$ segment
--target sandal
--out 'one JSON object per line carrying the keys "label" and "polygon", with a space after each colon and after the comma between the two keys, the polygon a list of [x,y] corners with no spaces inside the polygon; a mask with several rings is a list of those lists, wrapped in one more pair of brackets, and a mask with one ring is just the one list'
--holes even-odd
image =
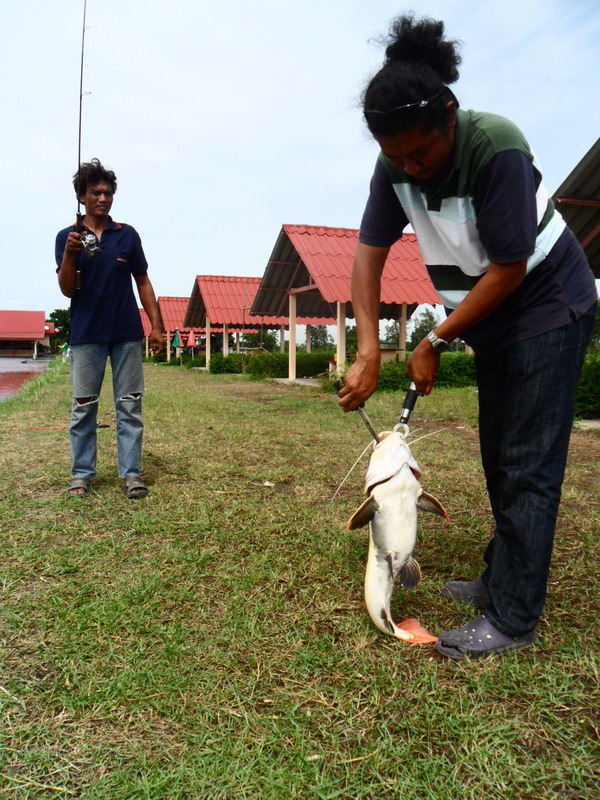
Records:
{"label": "sandal", "polygon": [[535,630],[515,637],[505,634],[498,630],[485,615],[481,614],[470,623],[458,629],[440,634],[435,646],[439,653],[454,660],[461,660],[467,657],[478,658],[490,655],[499,655],[510,651],[527,647],[535,643],[536,639]]}
{"label": "sandal", "polygon": [[125,479],[123,490],[128,498],[129,499],[138,499],[148,496],[149,490],[145,482],[139,477],[133,477]]}
{"label": "sandal", "polygon": [[71,479],[67,492],[69,496],[82,497],[88,496],[90,492],[90,485],[91,479],[86,477],[78,477]]}
{"label": "sandal", "polygon": [[489,604],[490,600],[489,592],[481,577],[479,577],[472,581],[448,581],[440,590],[441,595],[453,601],[484,608]]}

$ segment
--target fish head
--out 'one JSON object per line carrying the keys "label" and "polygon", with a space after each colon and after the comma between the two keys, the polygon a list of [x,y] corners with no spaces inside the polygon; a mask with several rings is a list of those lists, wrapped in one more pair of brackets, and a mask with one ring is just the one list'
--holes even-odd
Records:
{"label": "fish head", "polygon": [[421,477],[421,471],[406,442],[399,432],[391,431],[383,431],[379,436],[378,441],[373,446],[365,482],[365,490],[368,495],[375,485],[385,482],[397,474],[406,463],[418,481]]}

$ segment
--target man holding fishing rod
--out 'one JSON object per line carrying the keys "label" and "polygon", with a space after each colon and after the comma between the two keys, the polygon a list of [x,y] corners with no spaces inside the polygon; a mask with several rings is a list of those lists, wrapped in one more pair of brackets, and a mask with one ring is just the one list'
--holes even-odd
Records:
{"label": "man holding fishing rod", "polygon": [[83,220],[57,233],[55,251],[59,284],[62,293],[71,299],[71,373],[73,392],[73,405],[70,426],[72,473],[68,494],[83,496],[89,495],[91,481],[96,472],[96,436],[98,403],[108,356],[111,362],[117,427],[118,468],[127,498],[134,499],[145,497],[149,491],[140,473],[143,428],[142,417],[142,397],[144,390],[142,355],[143,328],[132,285],[132,276],[135,281],[140,300],[152,324],[150,341],[156,353],[163,349],[162,328],[155,294],[147,272],[148,267],[139,235],[131,225],[115,222],[109,215],[117,185],[116,175],[95,159],[88,163],[82,163],[73,180],[76,195],[85,208]]}
{"label": "man holding fishing rod", "polygon": [[458,43],[444,39],[444,23],[406,15],[392,21],[384,65],[363,93],[363,113],[370,131],[381,147],[362,221],[353,274],[353,301],[360,350],[340,392],[340,403],[346,412],[356,409],[376,388],[379,370],[379,311],[381,274],[390,248],[410,222],[414,229],[431,279],[446,308],[447,318],[421,341],[407,362],[407,371],[421,393],[432,391],[442,351],[458,336],[474,348],[478,387],[480,440],[483,465],[496,528],[484,555],[485,569],[475,581],[451,581],[441,590],[445,597],[484,609],[468,625],[441,634],[435,646],[442,655],[457,660],[507,652],[532,645],[544,605],[552,546],[573,417],[577,383],[595,317],[597,294],[593,276],[582,250],[549,199],[534,155],[520,130],[506,118],[461,108],[449,85],[458,79]]}

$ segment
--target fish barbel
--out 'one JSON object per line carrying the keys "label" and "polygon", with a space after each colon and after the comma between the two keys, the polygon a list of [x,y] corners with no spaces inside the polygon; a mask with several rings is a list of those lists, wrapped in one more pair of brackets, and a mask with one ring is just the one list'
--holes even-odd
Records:
{"label": "fish barbel", "polygon": [[[406,641],[417,641],[418,635],[395,624],[391,616],[390,606],[394,585],[399,582],[404,588],[413,588],[419,583],[421,574],[419,565],[412,555],[416,540],[417,526],[417,509],[431,512],[449,519],[446,510],[436,498],[424,492],[419,482],[421,471],[404,438],[397,432],[383,431],[374,445],[367,472],[365,488],[367,497],[348,522],[346,528],[350,531],[370,523],[369,548],[364,587],[365,604],[371,618],[379,630]],[[433,641],[434,637],[420,641]]]}

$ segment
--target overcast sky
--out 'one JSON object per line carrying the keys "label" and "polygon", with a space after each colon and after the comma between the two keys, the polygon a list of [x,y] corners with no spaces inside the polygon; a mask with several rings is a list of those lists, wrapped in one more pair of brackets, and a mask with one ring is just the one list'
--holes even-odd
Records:
{"label": "overcast sky", "polygon": [[[190,296],[196,274],[261,276],[283,222],[358,228],[377,151],[361,120],[357,102],[365,81],[380,67],[384,51],[373,41],[396,15],[407,10],[445,20],[448,35],[463,41],[461,79],[452,87],[464,107],[504,114],[520,125],[539,157],[549,192],[554,192],[599,136],[600,6],[596,0],[419,0],[407,5],[386,0],[228,0],[218,3],[201,0],[88,0],[85,48],[82,159],[97,157],[116,172],[119,182],[112,217],[133,224],[140,232],[157,296]],[[0,132],[4,160],[1,222],[0,309],[51,310],[69,307],[57,286],[54,258],[55,233],[75,220],[76,202],[70,179],[76,169],[83,0],[3,0],[0,57],[3,123]]]}

